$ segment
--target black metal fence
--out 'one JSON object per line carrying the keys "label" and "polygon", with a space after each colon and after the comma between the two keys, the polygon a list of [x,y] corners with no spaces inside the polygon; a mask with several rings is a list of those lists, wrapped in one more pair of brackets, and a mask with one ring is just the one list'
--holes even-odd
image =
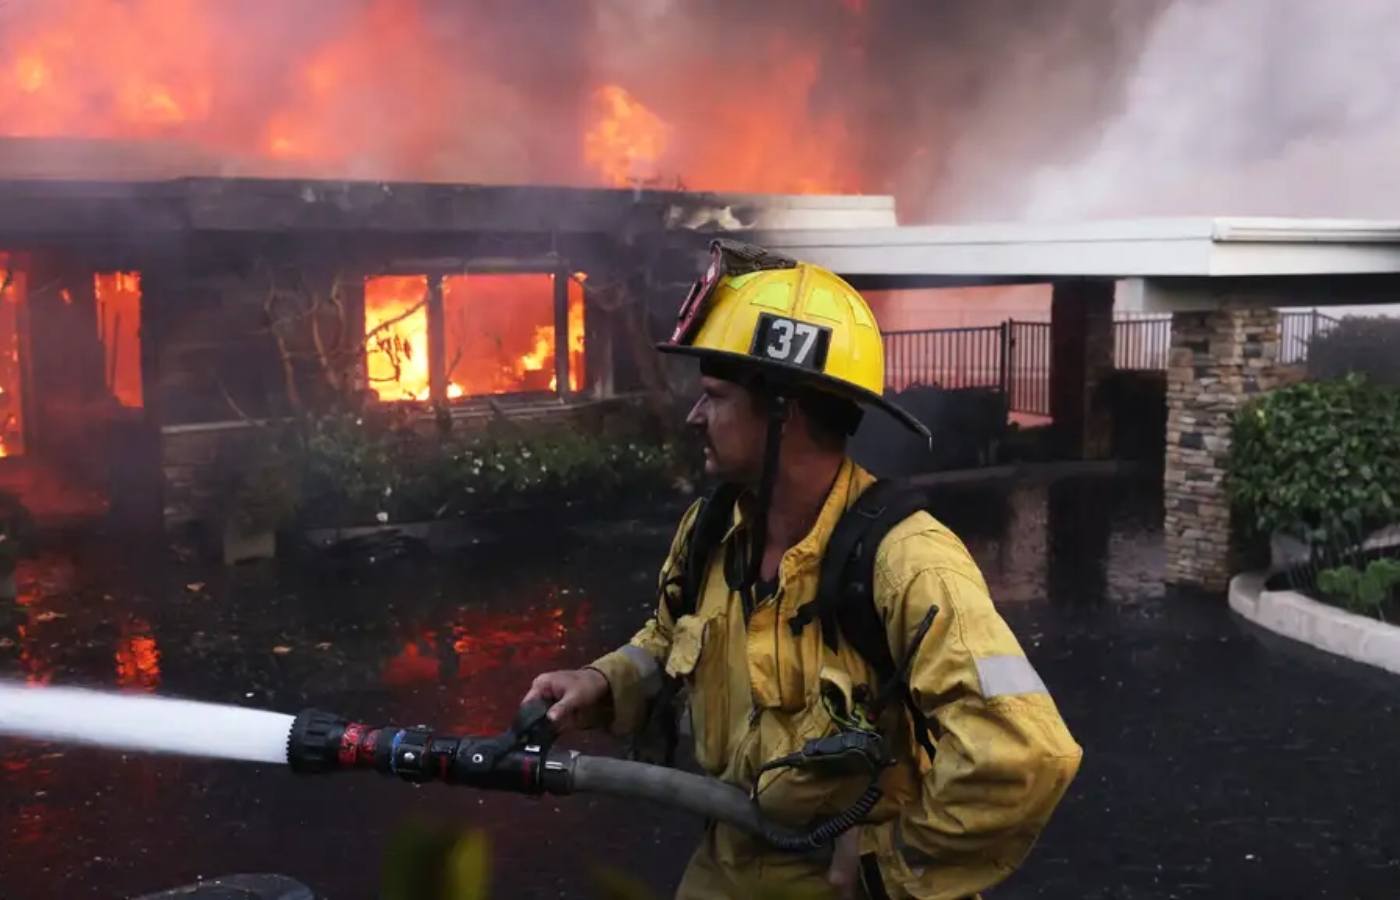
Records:
{"label": "black metal fence", "polygon": [[1340,319],[1321,313],[1315,309],[1310,311],[1283,312],[1280,316],[1280,334],[1279,363],[1292,364],[1306,362],[1309,344],[1313,338],[1329,331],[1340,323]]}
{"label": "black metal fence", "polygon": [[[1007,411],[1050,416],[1050,323],[1009,320],[999,325],[885,333],[886,390],[899,391],[918,386],[938,387],[946,389],[995,388],[1006,394]],[[1114,324],[1114,364],[1117,369],[1164,370],[1168,367],[1171,341],[1171,316],[1148,316],[1118,320]],[[1308,345],[1312,338],[1335,327],[1340,320],[1314,310],[1307,312],[1283,312],[1280,317],[1280,363],[1291,364],[1306,361]]]}
{"label": "black metal fence", "polygon": [[1171,316],[1137,318],[1114,321],[1114,364],[1116,369],[1141,370],[1163,370],[1167,368],[1170,349],[1171,329]]}
{"label": "black metal fence", "polygon": [[1010,338],[1008,371],[1005,383],[1009,411],[1050,416],[1050,324],[1046,322],[1013,321],[1008,321]]}
{"label": "black metal fence", "polygon": [[1009,411],[1049,415],[1049,374],[1050,360],[1049,323],[1008,320],[1000,325],[885,333],[886,390],[899,391],[920,386],[948,389],[990,388],[1006,392]]}
{"label": "black metal fence", "polygon": [[1002,345],[1005,326],[984,326],[915,331],[889,332],[884,335],[887,389],[898,391],[914,386],[925,386],[952,389],[974,387],[1000,387],[1004,382]]}
{"label": "black metal fence", "polygon": [[[1050,416],[1050,322],[1020,322],[1010,319],[997,325],[934,329],[921,332],[890,332],[885,334],[885,389],[899,391],[909,388],[997,388],[1006,394],[1008,412]],[[1147,316],[1113,322],[1113,366],[1122,370],[1165,370],[1172,348],[1172,316]],[[1340,320],[1315,310],[1308,312],[1284,312],[1280,317],[1278,361],[1287,365],[1306,362],[1310,340],[1335,328]]]}

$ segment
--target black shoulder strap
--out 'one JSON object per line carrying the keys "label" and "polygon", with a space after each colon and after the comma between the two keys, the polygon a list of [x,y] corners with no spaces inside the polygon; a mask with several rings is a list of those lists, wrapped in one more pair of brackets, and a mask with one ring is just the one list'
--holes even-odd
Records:
{"label": "black shoulder strap", "polygon": [[667,609],[674,622],[684,615],[693,614],[697,608],[710,560],[732,524],[734,507],[741,490],[739,486],[726,483],[720,485],[704,500],[693,522],[685,547],[680,576],[680,593],[666,592]]}
{"label": "black shoulder strap", "polygon": [[[890,649],[887,631],[874,602],[874,571],[876,555],[881,542],[894,527],[927,505],[927,493],[901,480],[881,480],[867,488],[836,524],[824,554],[815,601],[799,609],[789,625],[796,634],[816,617],[820,622],[823,640],[833,652],[843,637],[874,671],[878,683],[880,704],[900,691],[911,715],[917,740],[932,755],[930,725],[908,691],[904,672],[896,663]],[[932,608],[921,624],[907,656],[911,656],[930,625],[937,608]]]}
{"label": "black shoulder strap", "polygon": [[832,651],[838,648],[843,635],[883,680],[894,672],[894,663],[885,638],[885,630],[874,607],[873,581],[876,552],[887,533],[910,515],[924,507],[926,501],[925,492],[899,480],[879,480],[864,491],[838,521],[830,537],[823,557],[816,596],[813,602],[801,608],[791,622],[792,631],[798,634],[814,617],[820,619],[823,639]]}
{"label": "black shoulder strap", "polygon": [[[680,550],[679,574],[670,576],[663,588],[662,598],[673,621],[696,611],[711,557],[721,543],[731,524],[740,489],[734,485],[722,484],[702,500]],[[680,679],[663,675],[661,688],[649,703],[642,726],[634,733],[628,745],[627,757],[669,767],[674,765],[678,736],[674,702],[681,685]]]}

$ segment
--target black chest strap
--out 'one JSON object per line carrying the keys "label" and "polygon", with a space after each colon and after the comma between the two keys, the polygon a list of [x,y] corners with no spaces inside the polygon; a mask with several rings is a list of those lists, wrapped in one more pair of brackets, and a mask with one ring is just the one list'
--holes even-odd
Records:
{"label": "black chest strap", "polygon": [[742,489],[734,484],[720,484],[703,502],[693,522],[682,552],[683,557],[673,590],[666,590],[663,595],[669,613],[673,622],[696,611],[713,555],[732,525],[734,508]]}
{"label": "black chest strap", "polygon": [[932,605],[919,624],[901,666],[897,664],[890,649],[887,629],[875,603],[875,561],[880,544],[892,529],[927,505],[927,493],[900,480],[879,480],[862,493],[834,527],[822,561],[816,598],[798,610],[789,625],[796,635],[816,618],[820,624],[823,641],[834,653],[843,638],[873,670],[879,687],[870,705],[875,714],[898,695],[909,712],[916,739],[932,757],[934,750],[931,721],[923,714],[908,687],[908,667],[939,609]]}
{"label": "black chest strap", "polygon": [[[933,756],[932,724],[919,708],[907,686],[907,669],[939,609],[931,606],[917,629],[902,666],[897,665],[890,649],[886,627],[876,607],[874,593],[875,559],[879,546],[890,530],[927,505],[926,492],[901,481],[879,480],[862,493],[836,524],[823,556],[815,600],[798,609],[790,624],[795,635],[814,620],[819,620],[823,640],[832,651],[838,650],[843,637],[874,672],[878,687],[870,705],[875,713],[898,695],[909,712],[917,741]],[[743,488],[722,483],[703,501],[686,542],[680,571],[663,597],[673,621],[697,610],[713,556],[732,525],[734,508]]]}

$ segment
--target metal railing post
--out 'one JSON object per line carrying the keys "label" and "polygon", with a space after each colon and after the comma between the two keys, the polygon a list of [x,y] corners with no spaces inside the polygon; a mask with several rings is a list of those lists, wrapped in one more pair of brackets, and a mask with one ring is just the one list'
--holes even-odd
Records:
{"label": "metal railing post", "polygon": [[1002,324],[1000,348],[1001,352],[1001,364],[1000,377],[1003,396],[1004,414],[1009,416],[1012,403],[1011,397],[1013,373],[1013,355],[1014,347],[1013,320],[1008,318]]}

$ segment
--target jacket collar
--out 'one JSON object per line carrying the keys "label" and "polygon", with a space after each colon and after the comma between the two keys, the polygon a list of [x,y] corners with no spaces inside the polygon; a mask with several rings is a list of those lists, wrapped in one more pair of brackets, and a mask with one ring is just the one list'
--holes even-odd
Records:
{"label": "jacket collar", "polygon": [[[830,490],[813,525],[807,535],[785,553],[780,569],[780,577],[789,576],[795,572],[810,567],[818,567],[835,526],[843,514],[875,480],[874,476],[855,463],[850,457],[845,457]],[[735,505],[734,521],[724,539],[726,543],[739,531],[745,528],[750,517],[753,498],[746,491]]]}

